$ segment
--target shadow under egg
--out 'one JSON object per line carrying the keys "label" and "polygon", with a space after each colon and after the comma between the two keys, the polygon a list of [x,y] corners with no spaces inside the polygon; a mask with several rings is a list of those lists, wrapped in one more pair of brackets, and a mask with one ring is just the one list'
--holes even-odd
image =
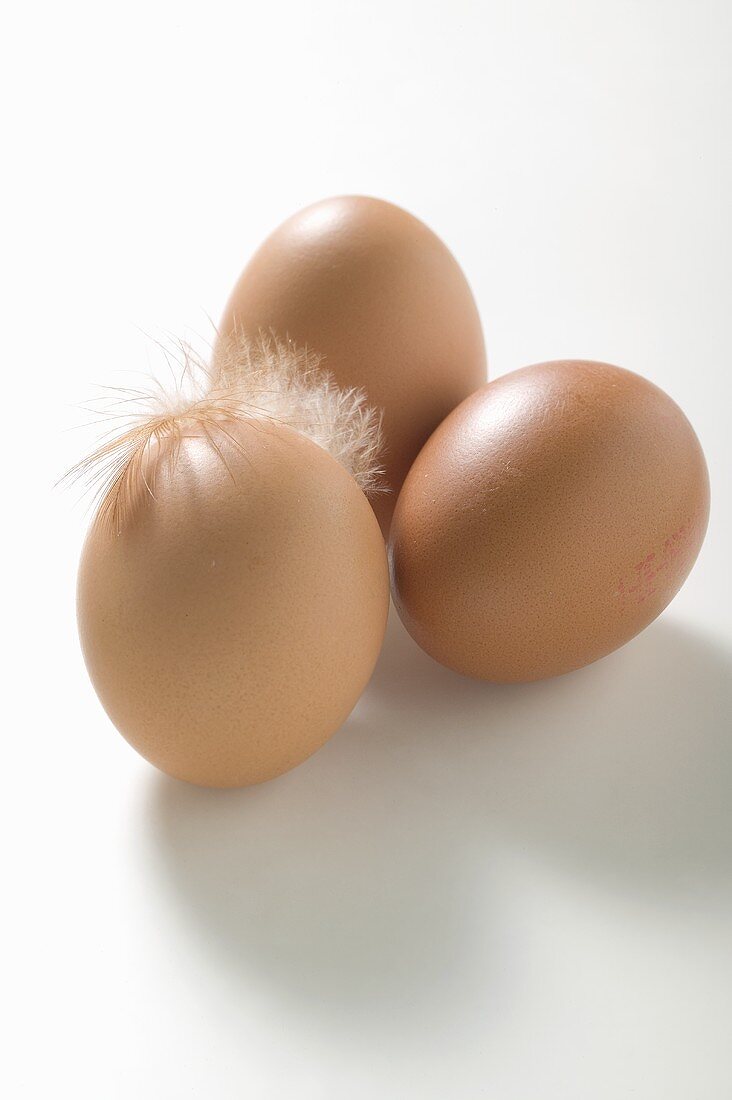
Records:
{"label": "shadow under egg", "polygon": [[492,997],[505,1006],[517,966],[503,889],[494,875],[494,861],[530,859],[596,889],[614,891],[641,902],[660,896],[665,904],[680,903],[692,887],[698,892],[728,890],[732,883],[732,737],[732,659],[710,641],[670,621],[661,620],[619,652],[575,674],[530,685],[491,685],[465,679],[439,666],[418,649],[392,614],[384,649],[370,686],[340,733],[304,765],[276,781],[242,791],[206,791],[155,775],[143,828],[155,858],[155,871],[194,924],[195,932],[234,980],[261,981],[317,1012],[369,1020],[377,1029],[395,1018],[421,1028],[429,1021],[458,1027],[462,1010]]}

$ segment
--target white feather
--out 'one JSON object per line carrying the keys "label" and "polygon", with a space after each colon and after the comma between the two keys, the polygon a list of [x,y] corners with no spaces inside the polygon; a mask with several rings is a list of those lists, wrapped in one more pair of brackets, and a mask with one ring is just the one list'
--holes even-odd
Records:
{"label": "white feather", "polygon": [[184,341],[163,351],[171,367],[172,387],[166,388],[152,378],[147,387],[109,389],[102,408],[94,411],[112,425],[96,449],[65,475],[69,481],[84,480],[95,492],[99,517],[118,531],[142,492],[153,494],[154,469],[149,472],[151,445],[170,439],[173,445],[169,452],[175,461],[183,434],[192,427],[202,427],[218,453],[213,434],[226,435],[226,421],[263,420],[287,425],[315,442],[345,467],[365,493],[383,492],[381,412],[369,406],[364,392],[357,389],[341,390],[322,368],[318,354],[272,335],[262,333],[253,339],[239,332],[218,342],[211,366]]}

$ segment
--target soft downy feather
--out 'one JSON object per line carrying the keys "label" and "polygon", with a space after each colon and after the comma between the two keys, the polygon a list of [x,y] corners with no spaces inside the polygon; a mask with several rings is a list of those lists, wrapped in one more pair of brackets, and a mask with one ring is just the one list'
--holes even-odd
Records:
{"label": "soft downy feather", "polygon": [[226,340],[218,340],[211,366],[185,341],[162,349],[173,374],[173,386],[168,390],[152,377],[146,387],[107,388],[94,412],[111,425],[96,449],[69,470],[64,480],[84,483],[93,493],[98,520],[117,534],[142,494],[154,495],[156,464],[163,453],[175,465],[182,440],[191,429],[203,433],[226,466],[221,444],[225,440],[242,449],[226,426],[233,421],[275,422],[295,429],[331,454],[347,470],[366,494],[383,492],[381,412],[368,405],[365,393],[358,389],[341,390],[321,365],[320,355],[269,333],[261,333],[254,339],[239,331]]}

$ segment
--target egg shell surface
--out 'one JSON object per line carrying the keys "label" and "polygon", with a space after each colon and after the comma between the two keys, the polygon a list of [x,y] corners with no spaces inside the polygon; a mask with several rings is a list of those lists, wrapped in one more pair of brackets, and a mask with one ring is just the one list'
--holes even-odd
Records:
{"label": "egg shell surface", "polygon": [[470,676],[493,681],[528,681],[565,673],[596,660],[631,639],[668,605],[691,569],[703,540],[709,512],[709,484],[704,456],[693,429],[679,407],[650,381],[619,367],[591,361],[555,361],[527,367],[492,381],[464,402],[436,430],[413,465],[399,499],[392,527],[390,553],[394,598],[405,625],[423,649],[446,666]]}
{"label": "egg shell surface", "polygon": [[228,438],[212,430],[216,447],[197,429],[182,440],[176,463],[158,460],[153,499],[147,492],[119,534],[93,523],[83,551],[78,580],[78,619],[83,651],[91,679],[110,718],[137,751],[167,774],[204,786],[232,787],[261,782],[289,770],[319,748],[346,719],[371,675],[383,639],[389,600],[386,554],[380,530],[366,498],[344,468],[324,450],[288,427],[245,421],[224,426]]}
{"label": "egg shell surface", "polygon": [[261,246],[242,273],[227,305],[218,330],[223,338],[238,330],[254,333],[263,328],[306,345],[324,357],[322,365],[342,388],[364,388],[370,404],[383,411],[385,481],[390,491],[371,498],[383,529],[387,532],[398,492],[413,460],[433,430],[451,410],[485,381],[487,369],[482,328],[473,296],[460,266],[442,241],[421,221],[389,202],[362,196],[344,196],[321,201],[289,217]]}

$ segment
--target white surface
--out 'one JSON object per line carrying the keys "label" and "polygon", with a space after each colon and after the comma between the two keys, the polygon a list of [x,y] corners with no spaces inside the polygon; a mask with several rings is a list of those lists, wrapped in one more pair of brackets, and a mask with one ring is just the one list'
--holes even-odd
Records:
{"label": "white surface", "polygon": [[[728,1100],[732,1093],[732,799],[730,563],[731,38],[732,10],[727,2],[350,3],[18,5],[3,36],[2,97],[10,116],[3,143],[3,339],[5,390],[5,622],[3,986],[11,1016],[0,1080],[7,1097],[98,1099],[439,1100]],[[74,625],[74,570],[86,519],[71,497],[49,487],[89,440],[63,430],[80,419],[70,407],[122,369],[144,367],[150,344],[137,331],[207,332],[248,253],[283,217],[311,200],[342,191],[371,192],[406,205],[443,236],[465,267],[482,311],[493,375],[545,358],[583,355],[617,362],[650,376],[683,405],[708,453],[714,497],[708,541],[686,587],[663,618],[623,651],[572,677],[526,688],[494,688],[463,681],[432,664],[393,622],[378,674],[346,727],[320,754],[288,777],[247,793],[206,793],[167,781],[138,759],[109,725],[85,676]]]}

